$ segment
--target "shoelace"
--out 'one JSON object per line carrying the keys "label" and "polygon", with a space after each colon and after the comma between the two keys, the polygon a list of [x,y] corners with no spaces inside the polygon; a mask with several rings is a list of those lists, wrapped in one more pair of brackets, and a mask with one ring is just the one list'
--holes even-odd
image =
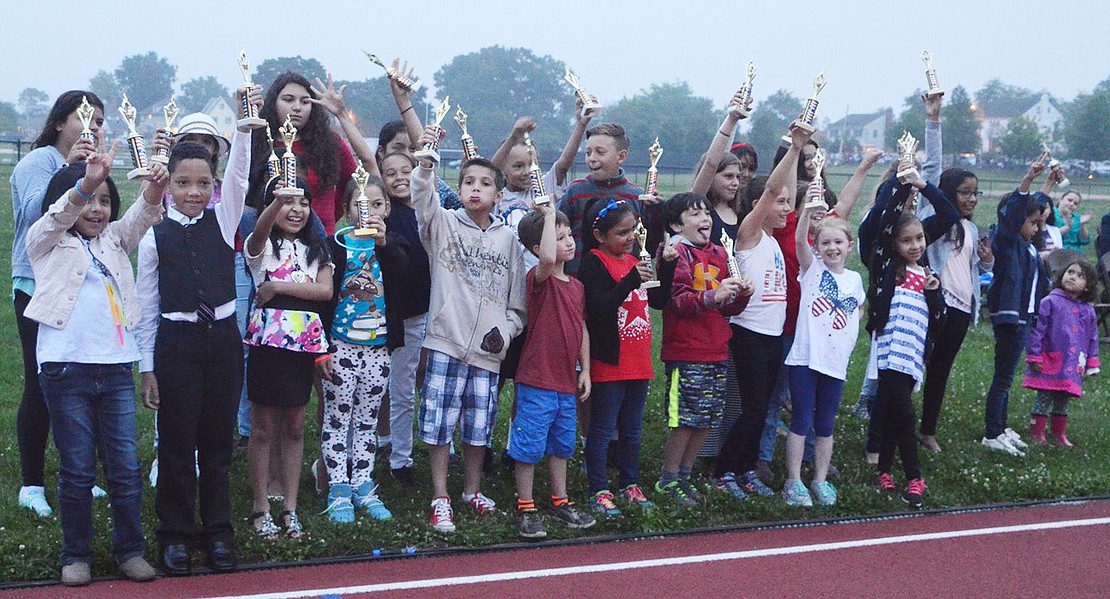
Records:
{"label": "shoelace", "polygon": [[913,479],[908,484],[908,492],[912,494],[922,495],[927,488],[927,486],[922,479]]}
{"label": "shoelace", "polygon": [[639,503],[646,502],[647,500],[639,486],[632,486],[624,491],[629,501],[632,502]]}
{"label": "shoelace", "polygon": [[480,493],[476,493],[474,497],[470,499],[470,504],[480,513],[484,513],[492,511],[495,509],[496,505],[494,501]]}
{"label": "shoelace", "polygon": [[373,501],[378,500],[376,493],[378,486],[376,483],[365,495],[356,495],[358,505],[362,506],[366,506],[370,505]]}
{"label": "shoelace", "polygon": [[320,512],[320,516],[326,514],[338,507],[343,507],[343,503],[349,506],[353,506],[349,498],[345,497],[337,497],[332,500],[324,511]]}
{"label": "shoelace", "polygon": [[882,489],[886,490],[895,489],[896,487],[894,483],[893,477],[888,473],[884,473],[879,475],[878,479],[879,485]]}
{"label": "shoelace", "polygon": [[438,522],[445,521],[452,521],[452,511],[449,503],[445,501],[440,501],[432,503],[433,518]]}
{"label": "shoelace", "polygon": [[597,495],[596,500],[597,503],[607,510],[618,509],[613,501],[613,493],[607,492]]}

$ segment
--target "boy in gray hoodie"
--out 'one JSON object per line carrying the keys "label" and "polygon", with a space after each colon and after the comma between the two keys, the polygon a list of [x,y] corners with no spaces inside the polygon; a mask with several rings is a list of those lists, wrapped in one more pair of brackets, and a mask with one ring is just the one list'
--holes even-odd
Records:
{"label": "boy in gray hoodie", "polygon": [[[464,208],[452,210],[442,208],[436,191],[434,162],[424,158],[412,173],[411,196],[423,244],[428,250],[431,274],[431,295],[424,346],[428,353],[420,416],[420,438],[429,448],[434,497],[431,506],[429,524],[439,532],[453,532],[456,528],[446,484],[449,459],[449,444],[460,418],[464,458],[463,501],[479,513],[492,513],[497,505],[479,491],[482,463],[497,413],[498,370],[510,340],[522,331],[525,319],[525,271],[521,247],[511,229],[490,217],[492,209],[501,198],[505,180],[500,170],[487,160],[479,158],[466,161],[460,168],[459,195]],[[425,144],[435,139],[436,131],[429,126],[418,143]]]}

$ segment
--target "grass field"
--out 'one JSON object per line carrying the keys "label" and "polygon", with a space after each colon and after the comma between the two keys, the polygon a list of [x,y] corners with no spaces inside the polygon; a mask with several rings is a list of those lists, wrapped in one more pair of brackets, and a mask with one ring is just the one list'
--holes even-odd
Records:
{"label": "grass field", "polygon": [[[1070,434],[1076,449],[1033,448],[1024,459],[988,452],[979,447],[983,418],[983,400],[992,373],[993,341],[989,324],[981,323],[968,336],[954,369],[938,435],[943,454],[922,453],[924,475],[929,484],[926,507],[965,506],[1051,498],[1102,495],[1110,490],[1110,386],[1102,376],[1087,382],[1087,398],[1073,405]],[[384,473],[388,465],[379,460],[380,495],[397,516],[392,522],[378,523],[361,516],[355,525],[332,525],[323,514],[325,499],[315,494],[307,470],[318,443],[318,430],[311,424],[306,433],[306,457],[299,512],[311,536],[306,541],[269,543],[256,540],[244,522],[251,502],[244,454],[235,456],[231,482],[240,562],[286,561],[370,553],[374,548],[484,546],[517,541],[509,509],[513,500],[512,473],[498,468],[486,481],[484,491],[504,508],[502,515],[481,520],[461,510],[458,514],[459,533],[448,536],[433,533],[426,525],[428,492],[405,493]],[[710,494],[703,509],[683,510],[664,505],[649,513],[634,513],[619,521],[601,523],[584,534],[644,533],[755,522],[876,514],[904,510],[901,500],[878,494],[872,484],[874,470],[861,460],[866,425],[846,413],[858,394],[866,359],[866,342],[856,347],[837,424],[834,463],[841,469],[840,504],[831,509],[789,509],[780,498],[758,499],[741,504],[719,494]],[[0,544],[0,582],[57,578],[60,530],[56,519],[41,520],[16,505],[16,494],[20,484],[15,422],[22,381],[19,344],[12,309],[0,309]],[[642,459],[642,482],[646,488],[657,479],[665,431],[661,390],[662,367],[657,366],[645,414]],[[107,503],[96,502],[96,575],[115,573],[108,555],[110,522]],[[992,176],[976,220],[982,225],[991,222],[998,196],[1017,185],[1016,176]],[[139,407],[140,457],[144,475],[153,457],[153,414]],[[1016,383],[1011,403],[1010,424],[1022,432],[1033,396]],[[585,502],[585,480],[579,455],[570,463],[571,498]],[[144,525],[150,544],[148,558],[155,560],[153,491],[144,494]],[[56,453],[51,446],[47,458],[47,495],[56,508]],[[508,401],[503,401],[493,443],[499,450],[504,447]],[[663,177],[661,191],[668,195],[688,184],[688,177]],[[416,453],[418,476],[428,489],[427,453],[419,446]],[[10,218],[0,219],[0,249],[10,246],[12,227]],[[833,189],[840,190],[852,168],[842,166],[830,175]],[[549,539],[580,536],[550,522]],[[1110,205],[1094,200],[1083,209],[1101,216]],[[3,281],[10,275],[10,257],[4,248],[0,268]],[[537,498],[546,494],[546,471],[537,472]],[[452,471],[450,485],[454,496],[460,492],[461,472]],[[783,452],[781,442],[774,467],[781,481]],[[2,205],[10,205],[10,187],[0,184]],[[134,196],[137,187],[124,182],[125,203]],[[11,174],[11,166],[0,166],[4,182]],[[870,197],[878,176],[872,176],[866,196]],[[120,171],[115,180],[126,179]]]}

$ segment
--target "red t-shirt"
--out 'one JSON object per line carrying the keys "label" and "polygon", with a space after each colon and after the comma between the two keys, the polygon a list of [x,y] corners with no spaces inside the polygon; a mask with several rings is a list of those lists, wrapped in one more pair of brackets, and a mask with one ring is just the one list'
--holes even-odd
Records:
{"label": "red t-shirt", "polygon": [[565,281],[551,276],[541,283],[535,284],[536,267],[526,274],[527,306],[527,334],[515,380],[530,386],[561,393],[575,393],[577,389],[576,367],[582,345],[585,316],[585,302],[584,287],[578,279],[572,277]]}
{"label": "red t-shirt", "polygon": [[772,234],[774,238],[778,243],[784,257],[787,282],[787,301],[786,318],[783,328],[783,335],[793,335],[796,329],[801,298],[801,287],[799,279],[800,271],[795,238],[798,221],[797,212],[792,212],[787,215],[786,224],[783,228],[774,230]]}
{"label": "red t-shirt", "polygon": [[[617,320],[618,333],[620,341],[620,351],[618,364],[613,365],[591,359],[591,379],[595,382],[606,382],[632,380],[651,379],[654,375],[651,357],[652,333],[652,326],[648,309],[648,297],[646,289],[638,288],[631,292],[618,309]],[[610,255],[602,250],[591,250],[601,261],[614,281],[619,282],[638,264],[639,260],[634,254],[627,253],[618,258]]]}
{"label": "red t-shirt", "polygon": [[[327,189],[319,189],[320,179],[318,173],[306,164],[305,171],[305,178],[308,190],[312,197],[311,205],[313,210],[321,220],[329,236],[335,234],[336,224],[345,212],[340,191],[345,189],[357,167],[354,157],[346,143],[333,133],[333,140],[337,147],[338,171],[338,177],[335,184]],[[303,142],[299,139],[293,142],[293,150],[300,156],[304,156]]]}

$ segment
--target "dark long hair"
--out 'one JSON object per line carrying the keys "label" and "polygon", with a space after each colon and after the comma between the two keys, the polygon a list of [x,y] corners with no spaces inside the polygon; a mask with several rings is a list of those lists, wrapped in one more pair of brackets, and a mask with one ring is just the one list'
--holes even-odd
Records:
{"label": "dark long hair", "polygon": [[69,117],[81,104],[83,98],[87,98],[89,103],[104,111],[104,104],[94,93],[82,90],[71,90],[63,93],[57,98],[48,115],[41,132],[32,144],[32,149],[54,145],[59,136],[58,126],[64,124]]}
{"label": "dark long hair", "polygon": [[[320,106],[313,106],[305,125],[298,130],[297,138],[302,144],[302,150],[297,156],[316,173],[318,182],[316,190],[319,194],[334,187],[339,183],[339,159],[338,144],[343,143],[331,129],[329,112]],[[267,181],[267,161],[270,151],[265,129],[255,129],[252,138],[251,168],[249,182],[248,204],[261,209],[266,196],[262,193]],[[282,91],[289,84],[301,85],[315,99],[311,84],[303,75],[287,71],[275,79],[267,91],[259,116],[267,122],[274,140],[280,140],[278,129],[283,123],[277,122],[276,102]]]}
{"label": "dark long hair", "polygon": [[[75,187],[78,181],[86,174],[86,163],[80,162],[65,167],[53,175],[48,184],[41,207],[42,214],[46,213],[50,206]],[[117,221],[121,207],[120,194],[113,180],[109,176],[106,180],[110,196],[110,221]]]}
{"label": "dark long hair", "polygon": [[1098,297],[1098,274],[1095,268],[1086,259],[1078,259],[1071,262],[1057,272],[1054,278],[1053,283],[1054,288],[1063,290],[1063,285],[1062,281],[1064,274],[1072,265],[1076,265],[1080,267],[1083,276],[1087,284],[1086,290],[1077,297],[1078,301],[1085,303],[1092,303],[1096,301]]}
{"label": "dark long hair", "polygon": [[[626,214],[636,214],[628,202],[614,198],[604,198],[596,198],[589,200],[581,226],[582,251],[583,255],[596,248],[600,245],[593,233],[595,229],[604,235],[623,220]],[[600,214],[604,211],[604,215]]]}
{"label": "dark long hair", "polygon": [[[296,234],[296,239],[302,242],[307,247],[308,251],[305,262],[310,265],[318,261],[323,260],[326,255],[323,240],[317,236],[315,229],[317,220],[315,213],[311,208],[312,197],[303,180],[299,178],[296,185],[304,191],[305,198],[309,201],[310,208],[306,220],[305,226]],[[269,236],[274,257],[280,257],[279,250],[280,243],[283,238],[283,232],[276,225],[271,228]],[[275,178],[265,184],[263,197],[267,206],[275,200],[274,192],[279,179]]]}
{"label": "dark long hair", "polygon": [[[970,171],[957,167],[952,167],[942,172],[938,187],[949,201],[956,203],[958,195],[957,188],[970,178],[977,180],[977,176]],[[953,242],[956,252],[962,251],[965,241],[965,231],[962,223],[958,222],[948,231],[944,239]]]}

